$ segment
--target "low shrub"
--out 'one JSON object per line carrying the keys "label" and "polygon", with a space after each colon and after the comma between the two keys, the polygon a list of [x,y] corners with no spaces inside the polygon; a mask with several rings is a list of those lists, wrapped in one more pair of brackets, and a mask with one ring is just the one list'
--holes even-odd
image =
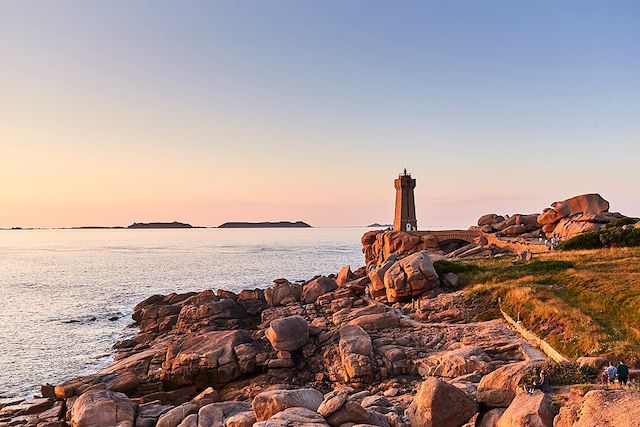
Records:
{"label": "low shrub", "polygon": [[628,247],[635,247],[640,246],[640,229],[635,228],[630,230],[626,230],[626,232],[623,236],[621,240],[621,246]]}
{"label": "low shrub", "polygon": [[602,243],[599,236],[599,231],[595,231],[593,232],[588,232],[577,235],[567,240],[560,243],[556,248],[557,250],[566,251],[570,250],[593,249],[598,249],[603,247]]}
{"label": "low shrub", "polygon": [[624,218],[619,218],[612,221],[608,224],[607,224],[606,228],[612,228],[621,227],[625,225],[629,225],[634,224],[639,220],[636,218],[622,217]]}
{"label": "low shrub", "polygon": [[598,371],[594,368],[580,368],[576,362],[557,363],[549,360],[545,360],[538,369],[533,369],[524,376],[520,383],[521,386],[530,385],[538,381],[540,369],[544,369],[549,377],[551,386],[572,385],[577,384],[592,383],[597,381]]}
{"label": "low shrub", "polygon": [[557,246],[557,250],[567,251],[571,250],[594,249],[609,247],[631,247],[640,246],[640,229],[632,229],[624,230],[618,226],[614,228],[605,228],[601,230],[580,234],[569,239],[561,243]]}
{"label": "low shrub", "polygon": [[599,239],[602,244],[602,247],[610,247],[622,240],[625,231],[621,228],[617,227],[615,228],[606,228],[600,231],[599,232]]}
{"label": "low shrub", "polygon": [[559,363],[547,362],[546,365],[548,372],[550,372],[550,378],[553,385],[567,385],[596,382],[599,370],[589,367],[581,367],[575,362]]}
{"label": "low shrub", "polygon": [[599,378],[598,378],[601,370],[593,366],[588,365],[584,365],[581,367],[579,367],[580,373],[588,382],[597,382]]}

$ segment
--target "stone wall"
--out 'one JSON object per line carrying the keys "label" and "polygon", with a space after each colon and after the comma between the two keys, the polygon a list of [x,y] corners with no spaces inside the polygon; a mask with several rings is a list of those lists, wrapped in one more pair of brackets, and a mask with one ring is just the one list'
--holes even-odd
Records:
{"label": "stone wall", "polygon": [[540,338],[532,332],[523,327],[520,323],[517,322],[504,311],[500,308],[501,313],[504,318],[521,336],[544,352],[549,358],[558,363],[568,362],[568,359],[567,359],[544,340]]}

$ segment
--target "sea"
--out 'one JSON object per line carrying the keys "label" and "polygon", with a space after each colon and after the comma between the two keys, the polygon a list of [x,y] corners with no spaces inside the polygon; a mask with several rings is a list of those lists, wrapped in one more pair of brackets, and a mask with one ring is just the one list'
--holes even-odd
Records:
{"label": "sea", "polygon": [[113,358],[112,346],[117,340],[136,334],[131,319],[132,309],[137,303],[154,294],[222,289],[238,292],[243,289],[266,288],[276,279],[307,280],[315,275],[335,273],[346,263],[354,269],[365,264],[359,239],[368,228],[242,229],[92,229],[0,230],[0,398],[29,397],[38,393],[41,385],[47,383],[55,384],[78,375],[92,373],[107,365]]}

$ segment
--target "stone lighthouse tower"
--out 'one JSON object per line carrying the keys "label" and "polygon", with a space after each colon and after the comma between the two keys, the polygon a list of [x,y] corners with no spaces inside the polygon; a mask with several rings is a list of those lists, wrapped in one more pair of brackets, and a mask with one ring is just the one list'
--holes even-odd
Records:
{"label": "stone lighthouse tower", "polygon": [[396,191],[395,214],[393,231],[417,231],[417,226],[414,196],[414,189],[417,181],[410,176],[404,168],[404,172],[394,181]]}

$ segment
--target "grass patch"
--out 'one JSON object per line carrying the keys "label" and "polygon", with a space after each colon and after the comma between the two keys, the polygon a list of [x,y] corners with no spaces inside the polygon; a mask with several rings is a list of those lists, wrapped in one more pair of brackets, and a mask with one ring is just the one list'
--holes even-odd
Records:
{"label": "grass patch", "polygon": [[[502,299],[502,308],[514,318],[519,319],[526,328],[534,332],[567,357],[576,357],[588,355],[602,355],[615,359],[621,357],[640,363],[640,248],[620,248],[614,247],[605,249],[543,253],[530,263],[515,263],[509,259],[484,259],[465,261],[464,271],[458,274],[464,277],[465,298],[482,305],[487,311],[479,317],[494,318],[498,298]],[[469,268],[468,264],[475,264],[477,268]]]}
{"label": "grass patch", "polygon": [[513,266],[512,270],[520,272],[524,274],[545,273],[553,273],[558,272],[572,268],[575,266],[573,262],[560,260],[536,260],[529,263],[523,264],[517,264]]}

